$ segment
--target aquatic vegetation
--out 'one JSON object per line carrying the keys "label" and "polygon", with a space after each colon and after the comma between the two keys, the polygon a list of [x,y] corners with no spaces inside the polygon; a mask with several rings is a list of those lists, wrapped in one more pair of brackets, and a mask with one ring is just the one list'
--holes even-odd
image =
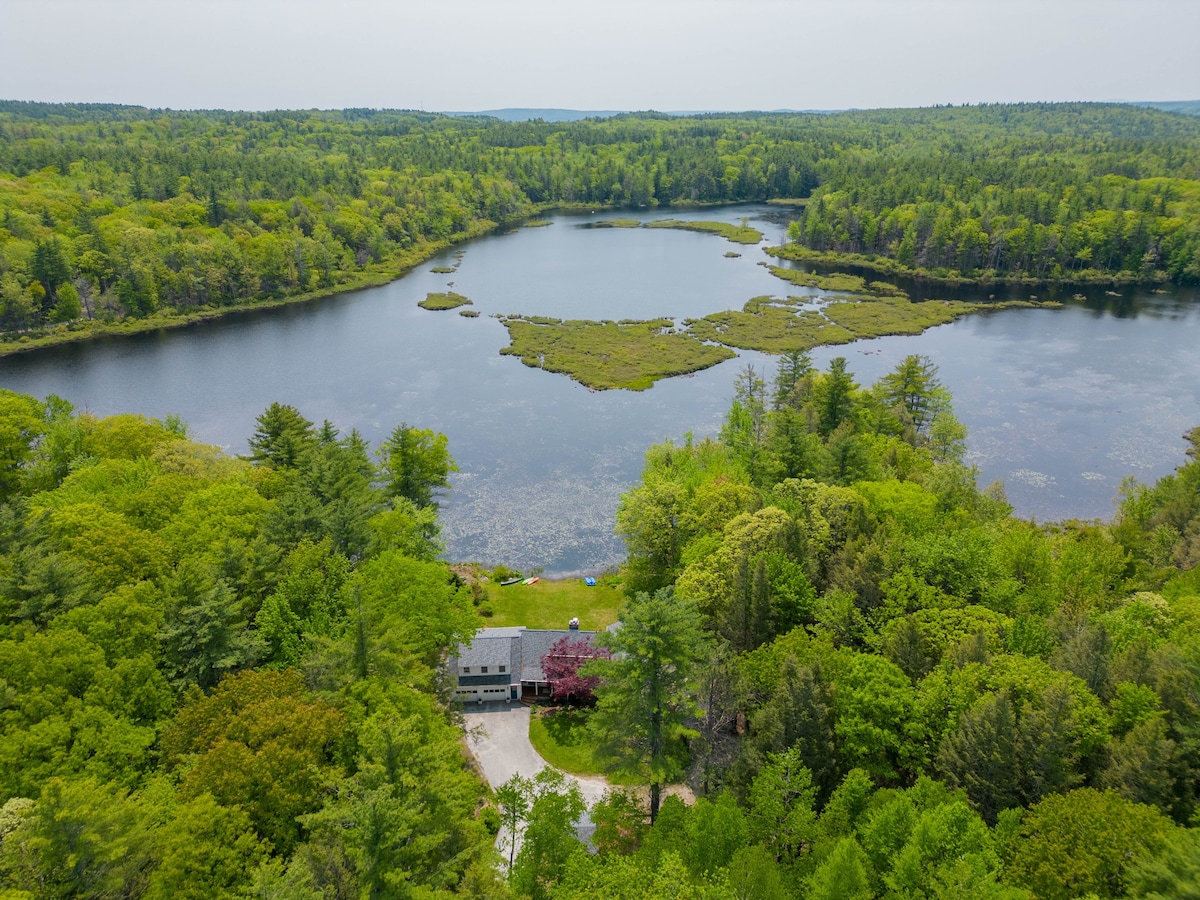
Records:
{"label": "aquatic vegetation", "polygon": [[823,313],[828,319],[860,338],[876,337],[885,335],[918,334],[931,327],[947,323],[961,316],[984,308],[984,304],[955,301],[927,301],[914,303],[905,297],[864,298],[840,298],[823,308]]}
{"label": "aquatic vegetation", "polygon": [[734,243],[749,244],[757,244],[762,240],[763,234],[752,227],[735,225],[721,222],[666,219],[646,223],[644,227],[649,228],[666,228],[693,231],[716,234]]}
{"label": "aquatic vegetation", "polygon": [[438,311],[455,309],[459,307],[473,304],[470,299],[460,294],[453,292],[430,292],[426,298],[418,303],[421,308]]}
{"label": "aquatic vegetation", "polygon": [[959,301],[929,301],[913,303],[906,296],[884,297],[862,294],[835,298],[819,309],[799,309],[813,298],[789,297],[783,300],[767,296],[751,298],[740,311],[724,311],[684,322],[689,332],[700,340],[718,342],[727,346],[770,353],[782,353],[792,350],[809,350],[817,346],[843,344],[859,339],[898,334],[919,334],[928,328],[943,324],[989,305]]}
{"label": "aquatic vegetation", "polygon": [[742,254],[735,251],[727,251],[724,255],[725,258],[740,258]]}
{"label": "aquatic vegetation", "polygon": [[838,273],[827,276],[822,276],[814,272],[763,264],[773,275],[796,286],[816,288],[831,291],[860,292],[865,290],[866,284],[864,279],[856,276]]}
{"label": "aquatic vegetation", "polygon": [[509,331],[511,344],[500,351],[504,355],[518,356],[525,365],[565,374],[588,387],[599,390],[613,389],[646,390],[658,379],[700,371],[736,355],[729,348],[705,343],[690,334],[675,332],[672,320],[666,318],[623,324],[577,320],[560,321],[543,317],[509,317],[503,321]]}
{"label": "aquatic vegetation", "polygon": [[450,274],[456,271],[456,267],[440,266],[435,266],[430,269],[431,272],[437,274]]}
{"label": "aquatic vegetation", "polygon": [[768,297],[756,297],[748,301],[741,311],[723,311],[697,319],[684,320],[689,332],[699,340],[716,342],[741,349],[775,353],[781,353],[791,350],[809,350],[816,346],[848,343],[856,338],[855,333],[830,321],[819,310],[797,310],[795,306],[806,301],[800,298],[776,299]]}
{"label": "aquatic vegetation", "polygon": [[476,310],[468,309],[464,309],[459,311],[459,315],[463,317],[470,318],[474,318],[479,317],[480,313]]}
{"label": "aquatic vegetation", "polygon": [[552,224],[551,220],[533,219],[522,223],[522,227],[531,228],[545,227]]}
{"label": "aquatic vegetation", "polygon": [[642,226],[641,221],[634,219],[609,219],[588,223],[586,227],[595,228],[638,228]]}

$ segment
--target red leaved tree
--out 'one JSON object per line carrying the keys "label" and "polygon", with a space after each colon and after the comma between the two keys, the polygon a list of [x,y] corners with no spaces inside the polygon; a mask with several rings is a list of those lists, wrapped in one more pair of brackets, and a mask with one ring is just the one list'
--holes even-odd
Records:
{"label": "red leaved tree", "polygon": [[594,701],[593,691],[599,681],[597,676],[582,676],[578,670],[590,659],[607,658],[611,655],[606,649],[592,645],[589,638],[574,639],[568,635],[555,642],[541,659],[543,675],[551,685],[552,699],[588,705]]}

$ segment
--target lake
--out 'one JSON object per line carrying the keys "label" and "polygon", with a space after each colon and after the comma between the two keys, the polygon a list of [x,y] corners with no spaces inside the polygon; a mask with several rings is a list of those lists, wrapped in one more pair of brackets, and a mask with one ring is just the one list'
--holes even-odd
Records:
{"label": "lake", "polygon": [[[500,353],[508,334],[493,313],[603,319],[698,316],[740,306],[752,296],[807,293],[772,277],[758,262],[766,258],[759,248],[731,244],[716,236],[682,231],[589,227],[606,218],[630,218],[629,212],[552,214],[550,225],[481,238],[444,254],[389,285],[274,310],[241,313],[192,327],[71,345],[0,359],[0,386],[42,397],[53,392],[100,416],[120,412],[183,416],[193,437],[243,454],[257,416],[273,401],[296,405],[308,418],[358,430],[375,446],[400,422],[444,432],[460,468],[442,514],[447,557],[563,574],[600,571],[619,562],[624,552],[612,529],[618,497],[638,478],[647,446],[670,437],[715,435],[730,402],[735,374],[746,363],[773,375],[774,358],[751,352],[695,375],[661,381],[647,392],[591,391],[562,376],[530,368]],[[870,384],[912,352],[932,357],[969,432],[969,461],[979,467],[981,484],[1002,479],[1017,515],[1042,519],[1110,517],[1119,482],[1128,474],[1150,483],[1183,461],[1183,433],[1200,423],[1200,291],[1176,288],[1163,295],[1139,287],[1110,294],[1100,288],[1057,309],[1012,309],[971,316],[916,336],[882,338],[813,352],[819,366],[844,355],[859,384]],[[746,217],[766,235],[763,245],[780,243],[788,212],[763,204],[642,213],[638,219],[683,218],[739,222]],[[478,319],[417,308],[427,292],[452,290],[473,299]],[[453,274],[435,274],[430,268],[457,264]],[[971,288],[948,293],[974,300]]]}

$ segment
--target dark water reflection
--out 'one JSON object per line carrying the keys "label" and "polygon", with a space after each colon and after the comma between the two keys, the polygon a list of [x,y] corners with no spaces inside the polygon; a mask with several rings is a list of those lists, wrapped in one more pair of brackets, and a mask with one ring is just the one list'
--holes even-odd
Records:
{"label": "dark water reflection", "polygon": [[[471,243],[454,274],[433,274],[429,268],[456,262],[450,253],[391,285],[282,310],[245,314],[183,330],[71,346],[0,360],[0,385],[39,396],[54,392],[99,415],[132,410],[155,416],[181,414],[196,437],[243,453],[256,416],[273,400],[296,405],[310,418],[357,429],[376,444],[401,420],[446,432],[461,469],[443,514],[448,556],[565,573],[603,568],[618,561],[623,550],[611,531],[618,497],[638,476],[646,446],[666,438],[716,433],[728,404],[736,370],[747,362],[772,372],[773,359],[754,352],[693,376],[660,382],[648,392],[596,392],[498,355],[508,336],[493,312],[576,318],[686,317],[738,306],[754,295],[803,293],[766,273],[760,249],[733,245],[714,236],[680,231],[583,228],[610,213],[556,215],[550,227],[524,229]],[[887,338],[816,351],[819,363],[844,354],[860,383],[871,383],[911,352],[933,357],[970,432],[970,454],[984,482],[1002,478],[1018,514],[1040,518],[1108,517],[1118,484],[1129,473],[1146,482],[1172,470],[1183,459],[1182,433],[1200,422],[1200,304],[1195,290],[1160,295],[1134,288],[1110,296],[1100,289],[1059,309],[1008,310],[974,316],[916,337]],[[780,240],[787,218],[776,207],[746,206],[684,213],[646,213],[638,218],[750,219],[774,244]],[[476,319],[418,309],[415,301],[449,284],[475,301]]]}

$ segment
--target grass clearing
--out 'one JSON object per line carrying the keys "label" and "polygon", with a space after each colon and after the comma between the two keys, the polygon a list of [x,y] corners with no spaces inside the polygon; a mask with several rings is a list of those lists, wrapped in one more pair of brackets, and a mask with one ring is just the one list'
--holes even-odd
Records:
{"label": "grass clearing", "polygon": [[567,707],[534,707],[533,714],[529,716],[529,742],[545,761],[555,768],[572,775],[601,775],[613,784],[637,785],[641,779],[615,776],[597,758],[595,741],[588,729],[588,719],[592,718],[590,710]]}
{"label": "grass clearing", "polygon": [[418,306],[424,309],[439,311],[450,310],[473,304],[470,299],[460,294],[453,292],[440,293],[431,291],[424,300],[419,301]]}
{"label": "grass clearing", "polygon": [[536,318],[510,317],[503,321],[510,334],[510,345],[501,350],[501,354],[518,356],[525,365],[567,375],[588,387],[598,390],[617,389],[646,390],[658,379],[695,372],[717,364],[736,355],[728,347],[705,344],[690,334],[675,332],[671,319],[616,323],[574,320],[539,322]]}
{"label": "grass clearing", "polygon": [[529,734],[530,740],[537,752],[552,766],[570,774],[585,776],[604,776],[610,783],[631,785],[642,783],[642,778],[615,775],[598,760],[595,741],[588,729],[589,709],[536,707],[531,715]]}
{"label": "grass clearing", "polygon": [[582,630],[600,631],[617,620],[618,613],[624,602],[624,595],[618,586],[607,579],[598,579],[598,584],[592,587],[586,586],[581,578],[558,580],[541,580],[531,585],[518,584],[504,587],[495,582],[486,583],[485,588],[493,615],[480,621],[490,627],[517,626],[522,625],[530,628],[565,629],[571,617],[579,617]]}

